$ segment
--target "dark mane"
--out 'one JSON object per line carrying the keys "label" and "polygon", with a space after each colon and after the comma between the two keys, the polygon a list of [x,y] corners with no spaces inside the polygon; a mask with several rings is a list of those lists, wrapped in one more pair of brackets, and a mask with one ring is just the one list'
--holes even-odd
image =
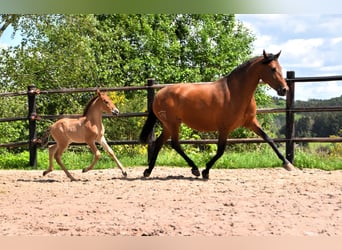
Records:
{"label": "dark mane", "polygon": [[100,97],[96,95],[97,96],[95,96],[89,101],[87,105],[84,109],[83,114],[82,116],[86,116],[88,112],[90,107],[97,99],[98,98]]}
{"label": "dark mane", "polygon": [[257,56],[255,57],[254,57],[241,64],[231,71],[231,73],[230,73],[225,77],[228,77],[232,75],[234,73],[240,70],[241,69],[249,66],[258,59],[262,58],[260,57],[262,56]]}
{"label": "dark mane", "polygon": [[272,54],[270,53],[269,55],[268,53],[266,58],[262,56],[257,56],[252,58],[238,66],[234,69],[233,69],[231,73],[230,73],[225,77],[228,77],[234,73],[240,70],[241,69],[249,66],[257,60],[262,58],[263,59],[262,62],[263,64],[267,64],[274,60],[277,60],[277,55]]}

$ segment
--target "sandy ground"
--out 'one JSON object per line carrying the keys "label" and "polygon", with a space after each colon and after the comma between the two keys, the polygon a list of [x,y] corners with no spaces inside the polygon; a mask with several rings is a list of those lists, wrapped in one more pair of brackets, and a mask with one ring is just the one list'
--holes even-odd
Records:
{"label": "sandy ground", "polygon": [[0,235],[85,235],[89,236],[116,235],[142,236],[163,235],[171,236],[180,235],[202,236],[225,235],[259,236],[282,235],[314,236],[319,235],[342,236],[342,171],[329,172],[318,170],[306,169],[302,171],[288,172],[281,168],[272,169],[230,170],[211,169],[210,180],[206,181],[192,177],[189,168],[176,168],[156,167],[148,179],[141,179],[144,167],[127,168],[128,178],[122,179],[119,169],[95,170],[83,174],[80,170],[70,172],[82,181],[70,182],[62,171],[56,170],[43,178],[42,171],[0,171]]}

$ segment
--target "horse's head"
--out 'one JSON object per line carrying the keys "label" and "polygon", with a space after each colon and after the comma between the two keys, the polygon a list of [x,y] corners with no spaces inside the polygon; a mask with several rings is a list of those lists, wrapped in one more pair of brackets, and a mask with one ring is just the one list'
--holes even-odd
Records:
{"label": "horse's head", "polygon": [[282,69],[278,61],[281,51],[278,53],[274,55],[275,54],[267,54],[264,49],[263,53],[262,66],[260,77],[262,81],[268,84],[275,90],[276,90],[278,95],[281,96],[285,96],[288,89],[287,83],[286,82],[282,75]]}
{"label": "horse's head", "polygon": [[109,113],[111,113],[116,116],[119,114],[119,111],[107,94],[105,93],[100,92],[99,88],[97,91],[98,98],[99,97],[101,100],[103,110]]}

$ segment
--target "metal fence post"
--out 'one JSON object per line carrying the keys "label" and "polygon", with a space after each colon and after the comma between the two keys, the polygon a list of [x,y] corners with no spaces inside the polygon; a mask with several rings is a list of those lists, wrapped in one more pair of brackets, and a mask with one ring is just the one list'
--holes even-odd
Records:
{"label": "metal fence post", "polygon": [[[148,79],[147,82],[147,86],[149,87],[147,90],[147,107],[148,113],[153,112],[152,107],[153,102],[155,94],[155,92],[153,88],[151,87],[155,84],[155,80],[153,79]],[[155,138],[154,129],[153,127],[153,131],[148,141],[149,141],[148,146],[148,162],[150,162],[150,161],[155,143],[154,144]]]}
{"label": "metal fence post", "polygon": [[37,117],[36,108],[36,99],[35,97],[37,93],[37,89],[36,89],[35,85],[31,85],[29,86],[28,87],[28,93],[27,91],[28,99],[28,109],[29,133],[29,162],[30,166],[35,167],[37,166],[37,146],[35,140],[36,142],[36,121]]}
{"label": "metal fence post", "polygon": [[295,84],[295,72],[293,71],[288,71],[287,74],[287,82],[289,89],[287,93],[286,100],[286,149],[286,158],[292,163],[293,163],[294,157],[294,144],[293,140],[295,133],[295,127],[294,123],[295,123],[293,110],[294,106]]}

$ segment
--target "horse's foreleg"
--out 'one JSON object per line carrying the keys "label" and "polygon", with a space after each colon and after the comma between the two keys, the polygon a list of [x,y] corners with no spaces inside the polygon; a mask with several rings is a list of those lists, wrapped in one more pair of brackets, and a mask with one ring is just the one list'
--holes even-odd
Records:
{"label": "horse's foreleg", "polygon": [[53,163],[55,154],[58,147],[58,145],[56,144],[49,146],[49,165],[48,169],[43,172],[43,176],[44,176],[53,171]]}
{"label": "horse's foreleg", "polygon": [[284,168],[289,171],[295,170],[295,168],[290,161],[287,160],[279,151],[274,142],[261,128],[261,127],[255,124],[252,125],[251,128],[255,133],[263,138],[272,148],[277,155],[280,160],[282,160]]}
{"label": "horse's foreleg", "polygon": [[211,168],[218,159],[223,155],[226,145],[227,137],[227,133],[222,134],[220,132],[217,147],[217,152],[215,156],[206,164],[206,168],[202,171],[202,177],[205,179],[209,179],[209,172]]}
{"label": "horse's foreleg", "polygon": [[100,143],[101,145],[105,150],[111,157],[116,163],[118,167],[121,171],[124,177],[127,177],[127,173],[124,171],[123,166],[119,160],[117,158],[114,153],[112,149],[108,144],[105,138],[106,137],[102,137]]}
{"label": "horse's foreleg", "polygon": [[95,141],[91,141],[93,142],[87,142],[87,143],[89,146],[91,150],[94,155],[94,157],[92,163],[87,167],[82,170],[83,173],[88,172],[90,170],[92,170],[97,161],[100,159],[101,155],[100,151],[98,150],[96,146]]}

